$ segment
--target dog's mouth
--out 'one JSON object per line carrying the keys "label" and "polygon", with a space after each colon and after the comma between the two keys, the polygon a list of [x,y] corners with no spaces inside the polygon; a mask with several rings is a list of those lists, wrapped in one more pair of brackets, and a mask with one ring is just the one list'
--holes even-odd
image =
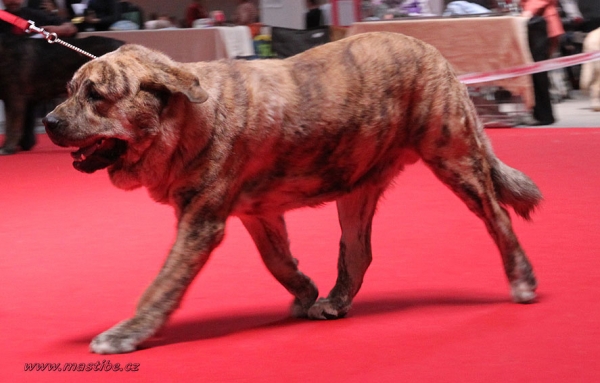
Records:
{"label": "dog's mouth", "polygon": [[77,151],[72,152],[71,155],[74,160],[73,164],[74,168],[81,172],[92,173],[98,170],[103,169],[117,162],[126,151],[127,149],[127,142],[123,140],[115,138],[110,138],[102,137],[93,142],[92,144],[80,147]]}

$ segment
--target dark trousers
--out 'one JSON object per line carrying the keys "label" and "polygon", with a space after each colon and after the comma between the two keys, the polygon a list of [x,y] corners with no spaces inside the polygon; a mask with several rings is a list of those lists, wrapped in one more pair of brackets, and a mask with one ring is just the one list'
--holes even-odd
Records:
{"label": "dark trousers", "polygon": [[[533,117],[543,124],[551,124],[555,122],[551,100],[550,91],[550,83],[547,72],[543,72],[532,75],[533,84],[534,88],[535,104],[533,111]],[[528,25],[528,33],[529,45],[533,60],[537,62],[549,59],[550,41],[547,35],[545,20],[541,17],[535,16],[530,21]]]}
{"label": "dark trousers", "polygon": [[35,102],[30,102],[27,106],[26,114],[24,120],[23,130],[23,134],[19,142],[22,150],[30,150],[36,143],[35,129],[38,106]]}

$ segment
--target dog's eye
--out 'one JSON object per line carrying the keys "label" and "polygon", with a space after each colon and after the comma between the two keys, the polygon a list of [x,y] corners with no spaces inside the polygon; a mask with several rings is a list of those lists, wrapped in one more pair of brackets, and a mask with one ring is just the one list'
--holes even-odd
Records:
{"label": "dog's eye", "polygon": [[92,88],[90,88],[88,92],[88,99],[93,102],[94,101],[100,101],[104,100],[104,98],[96,89]]}

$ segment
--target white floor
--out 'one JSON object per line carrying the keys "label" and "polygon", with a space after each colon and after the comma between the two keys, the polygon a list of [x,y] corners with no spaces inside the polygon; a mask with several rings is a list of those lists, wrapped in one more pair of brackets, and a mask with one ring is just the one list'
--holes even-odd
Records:
{"label": "white floor", "polygon": [[554,127],[558,128],[563,127],[600,127],[600,112],[595,112],[591,109],[590,104],[589,96],[583,92],[576,91],[572,92],[572,99],[565,100],[560,103],[554,104],[554,109],[555,117],[557,121],[553,124],[546,127]]}

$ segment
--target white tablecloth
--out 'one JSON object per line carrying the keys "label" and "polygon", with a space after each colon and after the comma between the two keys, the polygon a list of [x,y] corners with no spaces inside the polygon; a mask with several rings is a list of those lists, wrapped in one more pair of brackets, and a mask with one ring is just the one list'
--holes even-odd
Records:
{"label": "white tablecloth", "polygon": [[209,61],[226,58],[234,58],[238,56],[248,56],[255,55],[249,28],[245,26],[236,27],[223,27],[180,29],[145,30],[123,31],[85,32],[77,36],[82,37],[96,35],[109,37],[121,40],[127,43],[138,44],[163,52],[176,61],[183,62]]}

